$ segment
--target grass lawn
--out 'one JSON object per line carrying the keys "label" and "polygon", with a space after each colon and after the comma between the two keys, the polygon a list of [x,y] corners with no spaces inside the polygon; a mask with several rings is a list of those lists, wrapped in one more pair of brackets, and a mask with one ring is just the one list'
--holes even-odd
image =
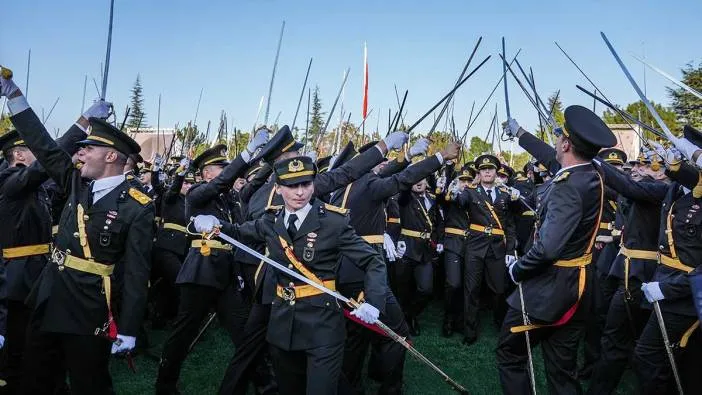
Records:
{"label": "grass lawn", "polygon": [[[494,394],[501,393],[494,352],[497,341],[497,333],[492,324],[491,316],[487,314],[483,318],[481,336],[477,343],[469,347],[462,346],[460,335],[456,334],[448,340],[440,335],[442,318],[439,304],[433,304],[421,317],[422,335],[413,340],[415,347],[449,375],[468,389],[471,394]],[[184,364],[179,387],[183,394],[211,394],[216,393],[225,369],[233,352],[232,345],[215,321],[202,340],[195,348]],[[113,360],[111,368],[117,393],[122,394],[153,394],[158,362],[143,356],[138,356],[135,360],[137,373],[132,373],[123,360]],[[405,370],[405,393],[410,394],[454,394],[450,387],[430,369],[408,355]],[[534,351],[537,386],[537,393],[547,394],[545,377],[540,350],[537,346]],[[634,394],[633,372],[627,370],[617,394]],[[152,353],[159,355],[162,342],[168,334],[164,331],[151,331]],[[368,394],[374,393],[375,384],[367,382]],[[583,389],[588,388],[585,382]]]}

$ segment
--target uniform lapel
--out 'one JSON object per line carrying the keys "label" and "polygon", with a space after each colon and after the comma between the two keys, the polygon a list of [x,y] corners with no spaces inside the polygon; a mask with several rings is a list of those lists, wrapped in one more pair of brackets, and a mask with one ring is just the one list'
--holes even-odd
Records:
{"label": "uniform lapel", "polygon": [[277,217],[274,225],[274,229],[277,234],[288,242],[289,245],[292,245],[292,241],[289,236],[284,221],[285,215],[285,211],[281,210]]}
{"label": "uniform lapel", "polygon": [[320,228],[320,225],[318,211],[319,209],[318,204],[313,204],[311,208],[297,232],[295,237],[295,241],[308,234],[314,232]]}

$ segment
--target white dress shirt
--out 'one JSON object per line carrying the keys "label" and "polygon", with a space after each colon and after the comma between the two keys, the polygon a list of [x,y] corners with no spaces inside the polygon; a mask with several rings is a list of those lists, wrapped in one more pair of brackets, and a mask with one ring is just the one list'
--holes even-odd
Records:
{"label": "white dress shirt", "polygon": [[113,190],[120,184],[125,181],[125,175],[118,175],[116,176],[106,177],[101,179],[95,180],[92,184],[93,204],[97,203],[98,200],[105,196]]}
{"label": "white dress shirt", "polygon": [[299,230],[301,226],[312,207],[310,203],[307,203],[304,207],[296,211],[291,212],[286,207],[284,217],[284,223],[287,229],[288,225],[289,227],[288,220],[290,215],[293,214],[297,215],[297,219],[295,222],[295,227]]}

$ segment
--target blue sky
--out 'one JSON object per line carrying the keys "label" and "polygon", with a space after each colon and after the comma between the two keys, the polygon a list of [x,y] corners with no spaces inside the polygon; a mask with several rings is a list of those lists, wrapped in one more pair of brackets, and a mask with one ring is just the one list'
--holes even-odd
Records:
{"label": "blue sky", "polygon": [[[452,86],[479,35],[484,38],[473,65],[490,53],[494,57],[458,91],[454,111],[457,128],[465,129],[471,104],[480,105],[502,73],[498,52],[502,35],[506,37],[508,56],[521,47],[520,63],[534,68],[537,87],[543,97],[560,88],[563,103],[592,106],[592,101],[575,89],[575,84],[589,85],[552,43],[556,39],[615,103],[625,104],[638,99],[599,36],[601,30],[606,33],[638,81],[643,85],[643,66],[629,55],[635,53],[676,77],[687,62],[700,62],[698,19],[702,12],[702,2],[690,0],[668,1],[637,0],[529,1],[320,1],[246,0],[240,1],[116,0],[108,96],[122,117],[137,72],[141,75],[149,125],[156,126],[158,95],[162,94],[161,127],[183,124],[192,119],[201,87],[204,91],[197,124],[204,128],[210,119],[215,127],[223,109],[239,128],[251,128],[261,96],[267,92],[281,21],[287,21],[271,106],[271,121],[281,112],[280,123],[292,122],[307,63],[314,56],[309,84],[319,85],[325,110],[329,110],[341,82],[344,68],[352,69],[345,94],[345,107],[357,125],[361,118],[363,43],[368,43],[370,78],[369,108],[374,109],[366,127],[374,130],[378,113],[382,131],[389,107],[397,108],[393,84],[402,92],[409,88],[407,121],[416,119]],[[104,61],[109,0],[23,0],[6,7],[0,30],[0,63],[13,69],[20,86],[24,89],[28,49],[32,50],[28,99],[39,114],[61,97],[47,128],[66,130],[80,112],[84,75],[88,75],[87,103],[97,95],[91,78],[100,83],[100,64]],[[515,82],[509,79],[512,115],[530,130],[537,124],[537,116]],[[484,135],[497,102],[500,120],[506,118],[501,88],[469,135]],[[648,71],[647,88],[649,99],[667,104],[666,80]],[[297,124],[304,127],[304,103]]]}

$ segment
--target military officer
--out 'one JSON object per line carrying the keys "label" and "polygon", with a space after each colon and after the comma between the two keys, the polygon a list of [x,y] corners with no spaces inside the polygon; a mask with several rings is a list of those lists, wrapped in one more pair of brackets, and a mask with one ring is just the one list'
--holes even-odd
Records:
{"label": "military officer", "polygon": [[516,232],[513,213],[521,208],[521,203],[517,200],[520,195],[517,189],[496,185],[496,174],[501,165],[498,158],[491,154],[484,154],[477,157],[475,161],[480,177],[480,184],[473,188],[464,189],[459,193],[456,184],[450,188],[451,197],[459,207],[467,211],[471,222],[467,230],[468,237],[464,273],[464,344],[471,345],[478,339],[478,320],[479,300],[483,279],[492,294],[493,320],[498,327],[503,319],[506,307],[504,300],[505,296],[505,264],[506,256],[514,257],[516,247]]}
{"label": "military officer", "polygon": [[[242,274],[234,258],[231,246],[214,241],[196,237],[190,244],[190,248],[184,262],[179,271],[175,282],[179,287],[180,299],[177,317],[173,330],[164,344],[155,391],[159,394],[168,394],[177,393],[177,384],[182,364],[197,333],[211,307],[215,306],[220,323],[227,331],[232,342],[237,345],[245,322],[247,307],[242,298]],[[255,151],[264,145],[268,137],[266,131],[259,131],[245,149],[230,163],[226,156],[226,146],[218,145],[206,150],[193,160],[193,166],[202,172],[203,181],[191,186],[185,198],[185,219],[200,214],[213,215],[224,221],[232,221],[232,203],[230,199],[230,190],[235,180],[246,171]]]}
{"label": "military officer", "polygon": [[[8,321],[7,344],[0,373],[9,385],[1,389],[9,393],[16,393],[19,389],[22,356],[25,342],[25,336],[31,310],[23,303],[49,258],[49,245],[52,235],[51,231],[54,214],[52,206],[56,197],[49,193],[49,188],[57,184],[47,182],[49,177],[22,139],[17,131],[12,130],[0,137],[0,145],[9,167],[0,173],[0,216],[8,226],[4,232],[0,232],[0,244],[7,269],[8,303]],[[89,108],[57,143],[65,151],[71,154],[78,150],[76,143],[86,137],[85,131],[88,126],[88,119],[93,115],[103,118],[107,117],[110,104],[99,100]],[[57,216],[61,214],[61,206]]]}
{"label": "military officer", "polygon": [[[243,241],[252,240],[267,243],[269,255],[275,261],[284,263],[307,278],[333,290],[340,257],[346,257],[365,273],[364,285],[365,301],[351,313],[368,324],[374,324],[385,305],[386,291],[385,265],[381,255],[352,230],[346,210],[326,204],[314,198],[314,177],[316,172],[314,162],[308,157],[293,157],[275,163],[276,189],[283,197],[285,207],[258,220],[248,222],[240,226],[224,223],[222,231]],[[274,292],[276,296],[273,300],[267,338],[269,343],[281,394],[335,394],[341,369],[345,334],[345,326],[341,305],[334,298],[277,271],[273,273],[269,269],[268,274],[276,288],[269,287],[263,292]],[[208,231],[220,222],[215,218],[207,217],[195,221],[197,231]]]}
{"label": "military officer", "polygon": [[[538,211],[541,224],[532,246],[526,254],[510,264],[508,271],[511,279],[523,288],[523,300],[520,292],[513,292],[507,299],[509,306],[501,331],[497,349],[498,366],[503,392],[507,394],[522,394],[531,392],[527,363],[527,351],[523,331],[528,330],[532,346],[541,343],[550,393],[581,393],[576,375],[577,361],[577,345],[584,329],[590,290],[592,250],[599,225],[604,199],[604,183],[591,163],[600,148],[616,145],[616,138],[598,116],[586,108],[579,106],[571,106],[565,109],[565,127],[555,131],[557,135],[555,159],[560,168],[547,188]],[[525,133],[514,119],[509,119],[504,126],[507,136],[516,137]],[[532,325],[524,322],[522,316],[522,302]],[[538,158],[535,152],[530,153]]]}
{"label": "military officer", "polygon": [[[70,156],[56,144],[30,107],[21,92],[11,80],[0,78],[0,93],[8,97],[8,107],[12,115],[11,120],[25,143],[51,178],[69,193],[52,251],[52,263],[44,269],[27,301],[33,308],[23,364],[23,392],[37,394],[53,394],[63,365],[67,370],[72,392],[78,394],[104,394],[113,392],[108,364],[111,348],[113,353],[127,352],[134,348],[137,333],[144,313],[150,265],[153,213],[151,200],[125,180],[123,170],[128,155],[139,151],[140,147],[134,140],[111,125],[96,118],[90,118],[90,135],[79,143],[78,161],[79,169],[74,166]],[[81,182],[81,178],[94,181],[86,185]]]}

